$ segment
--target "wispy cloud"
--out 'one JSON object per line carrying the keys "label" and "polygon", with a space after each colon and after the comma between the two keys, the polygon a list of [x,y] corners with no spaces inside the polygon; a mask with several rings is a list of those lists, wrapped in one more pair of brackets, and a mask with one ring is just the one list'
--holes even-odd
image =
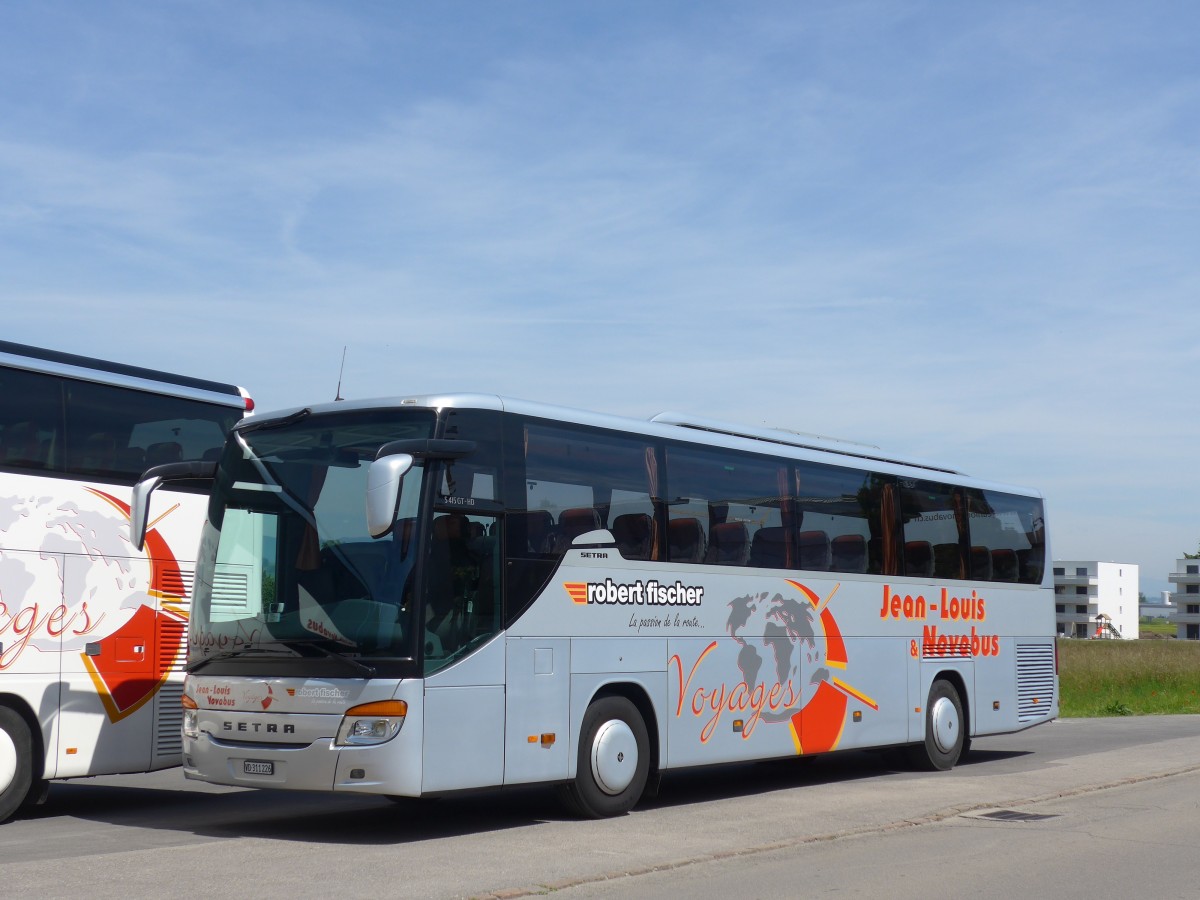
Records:
{"label": "wispy cloud", "polygon": [[794,4],[606,4],[602,11],[540,3],[490,7],[306,4],[115,4],[103,15],[48,3],[0,10],[0,133],[0,287],[9,338],[243,382],[267,407],[332,397],[344,344],[346,396],[478,388],[641,416],[669,408],[853,437],[1045,488],[1064,524],[1057,547],[1075,557],[1136,553],[1156,579],[1200,533],[1183,514],[1200,500],[1190,457],[1200,430],[1190,419],[1200,316],[1195,238],[1200,200],[1200,73],[1187,37],[1200,14],[1169,4],[990,5]]}

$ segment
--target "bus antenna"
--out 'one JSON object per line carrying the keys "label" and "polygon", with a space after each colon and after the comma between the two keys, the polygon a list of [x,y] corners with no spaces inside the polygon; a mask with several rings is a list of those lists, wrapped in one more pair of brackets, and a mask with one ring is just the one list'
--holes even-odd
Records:
{"label": "bus antenna", "polygon": [[346,354],[346,345],[344,345],[341,363],[339,370],[339,375],[335,397],[335,402],[343,401],[344,399],[340,394]]}

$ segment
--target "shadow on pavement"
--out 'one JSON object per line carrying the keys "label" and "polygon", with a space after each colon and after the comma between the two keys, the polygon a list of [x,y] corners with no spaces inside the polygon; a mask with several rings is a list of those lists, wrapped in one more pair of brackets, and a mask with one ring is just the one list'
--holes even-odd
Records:
{"label": "shadow on pavement", "polygon": [[[20,816],[25,821],[66,817],[133,828],[182,832],[213,838],[254,837],[321,844],[389,845],[410,843],[523,827],[572,818],[559,806],[553,787],[540,786],[458,794],[437,799],[392,801],[384,797],[282,791],[218,789],[175,780],[170,772],[124,777],[116,784],[94,779],[52,783],[46,803]],[[679,807],[865,778],[931,777],[910,770],[902,750],[850,751],[814,758],[792,758],[749,764],[732,764],[666,773],[657,796],[644,798],[640,809]],[[1023,751],[989,751],[976,749],[960,765],[963,769],[1024,755]]]}

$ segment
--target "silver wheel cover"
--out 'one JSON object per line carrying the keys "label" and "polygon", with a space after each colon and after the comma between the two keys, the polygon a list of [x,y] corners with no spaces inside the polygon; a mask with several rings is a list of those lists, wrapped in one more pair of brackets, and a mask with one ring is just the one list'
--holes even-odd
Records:
{"label": "silver wheel cover", "polygon": [[638,765],[638,751],[636,737],[627,723],[617,718],[605,722],[598,728],[591,749],[591,767],[595,782],[606,794],[614,796],[625,790],[633,781]]}
{"label": "silver wheel cover", "polygon": [[17,768],[17,747],[8,732],[0,728],[0,793],[8,789],[15,779]]}
{"label": "silver wheel cover", "polygon": [[940,752],[945,753],[952,751],[957,742],[960,725],[958,713],[953,702],[948,697],[941,697],[935,702],[931,712],[931,726],[934,743]]}

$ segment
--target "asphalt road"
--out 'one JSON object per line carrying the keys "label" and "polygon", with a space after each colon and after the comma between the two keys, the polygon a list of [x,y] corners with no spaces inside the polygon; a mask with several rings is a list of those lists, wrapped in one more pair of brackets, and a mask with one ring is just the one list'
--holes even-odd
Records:
{"label": "asphalt road", "polygon": [[104,898],[250,895],[257,898],[522,896],[556,891],[566,896],[761,896],[1011,897],[1018,889],[1028,896],[1090,897],[1145,896],[1200,897],[1200,879],[1189,862],[1200,842],[1200,715],[1179,717],[1066,720],[1011,736],[978,740],[969,759],[950,773],[908,772],[896,754],[846,753],[819,759],[695,770],[665,777],[661,794],[623,818],[596,822],[573,820],[561,812],[550,789],[527,789],[400,804],[381,799],[217,788],[185,782],[178,770],[139,776],[97,778],[54,784],[46,805],[0,828],[0,893],[6,898]]}

